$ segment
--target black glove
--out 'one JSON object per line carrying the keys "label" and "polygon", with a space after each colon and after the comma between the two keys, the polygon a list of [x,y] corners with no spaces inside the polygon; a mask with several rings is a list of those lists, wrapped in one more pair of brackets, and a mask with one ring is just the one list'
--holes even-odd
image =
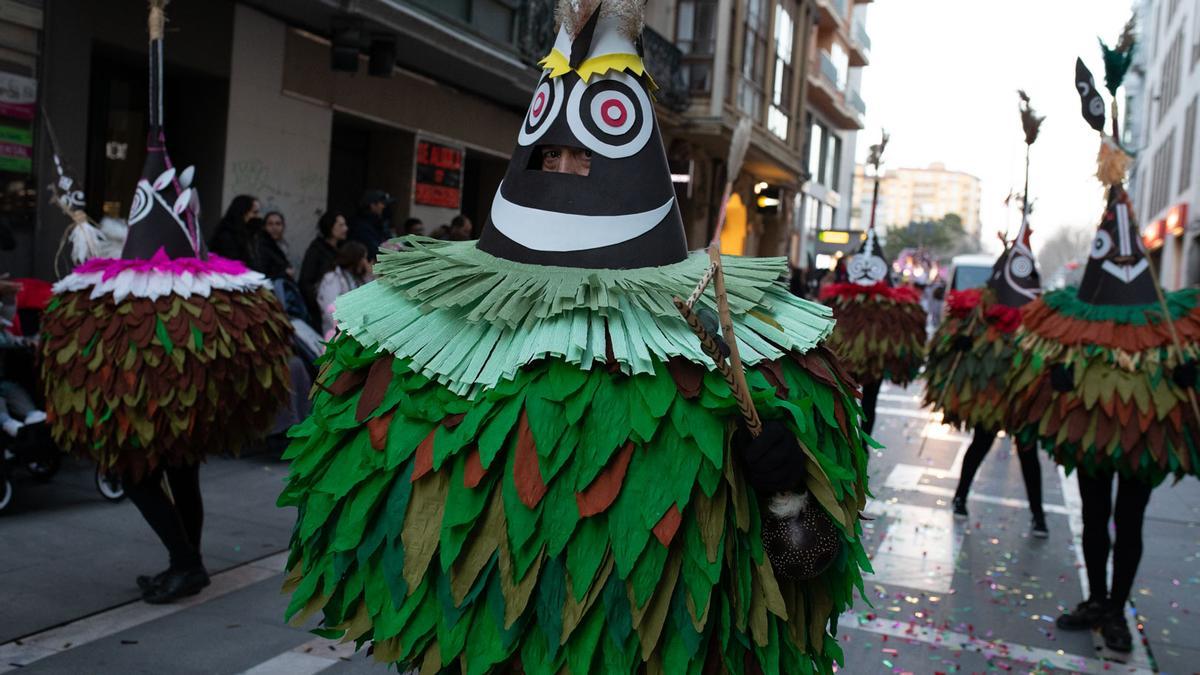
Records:
{"label": "black glove", "polygon": [[763,420],[763,431],[756,439],[743,428],[733,437],[734,449],[741,457],[746,480],[754,490],[764,497],[777,492],[801,490],[806,476],[805,457],[794,434],[783,422],[776,420]]}
{"label": "black glove", "polygon": [[970,351],[973,346],[973,339],[967,335],[958,335],[953,338],[952,345],[953,350],[963,352]]}
{"label": "black glove", "polygon": [[1057,363],[1052,366],[1050,373],[1051,384],[1055,391],[1063,393],[1072,391],[1075,387],[1073,371],[1073,367],[1062,363]]}
{"label": "black glove", "polygon": [[1172,373],[1172,379],[1177,386],[1183,389],[1190,389],[1194,388],[1197,380],[1197,369],[1195,361],[1186,361],[1175,368]]}

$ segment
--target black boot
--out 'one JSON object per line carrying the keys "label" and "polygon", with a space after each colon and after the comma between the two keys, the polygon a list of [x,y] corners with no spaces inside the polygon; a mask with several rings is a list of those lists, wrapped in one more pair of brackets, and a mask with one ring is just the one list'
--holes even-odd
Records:
{"label": "black boot", "polygon": [[152,587],[143,594],[143,600],[150,604],[166,604],[181,598],[187,597],[197,594],[210,583],[206,570],[202,566],[186,570],[176,570],[168,571],[159,584]]}
{"label": "black boot", "polygon": [[953,514],[956,518],[963,519],[967,519],[969,515],[966,504],[966,498],[957,496],[953,500],[952,504]]}
{"label": "black boot", "polygon": [[1109,612],[1108,606],[1104,601],[1090,599],[1078,604],[1075,609],[1058,617],[1055,623],[1060,630],[1091,630],[1101,625]]}
{"label": "black boot", "polygon": [[1128,653],[1132,651],[1132,636],[1122,609],[1110,609],[1107,615],[1103,618],[1100,628],[1101,634],[1104,639],[1106,647],[1114,652]]}
{"label": "black boot", "polygon": [[1032,536],[1041,539],[1045,539],[1049,537],[1048,530],[1044,513],[1034,514],[1032,521]]}
{"label": "black boot", "polygon": [[161,584],[166,577],[171,571],[170,567],[154,575],[141,575],[137,576],[136,581],[138,588],[144,593]]}

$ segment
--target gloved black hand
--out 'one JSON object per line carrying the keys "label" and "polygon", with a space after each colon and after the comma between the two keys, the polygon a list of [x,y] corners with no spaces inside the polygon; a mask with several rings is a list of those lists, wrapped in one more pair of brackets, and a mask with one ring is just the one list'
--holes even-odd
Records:
{"label": "gloved black hand", "polygon": [[721,335],[718,315],[712,310],[706,307],[702,307],[697,311],[697,316],[701,324],[704,328],[715,340],[719,350],[724,357],[728,358],[731,352],[729,346]]}
{"label": "gloved black hand", "polygon": [[1177,386],[1184,389],[1191,389],[1195,387],[1197,379],[1197,369],[1195,361],[1187,361],[1174,368],[1172,375],[1172,379]]}
{"label": "gloved black hand", "polygon": [[734,449],[741,457],[746,480],[762,497],[778,492],[795,490],[803,484],[806,477],[805,457],[794,434],[783,422],[776,420],[763,420],[763,432],[755,439],[743,428],[733,437]]}
{"label": "gloved black hand", "polygon": [[952,345],[953,350],[965,352],[970,351],[973,345],[973,341],[971,337],[967,335],[958,335],[953,338]]}
{"label": "gloved black hand", "polygon": [[1050,377],[1052,386],[1057,392],[1063,393],[1072,391],[1075,387],[1073,371],[1073,367],[1062,363],[1057,363],[1052,366],[1050,373]]}

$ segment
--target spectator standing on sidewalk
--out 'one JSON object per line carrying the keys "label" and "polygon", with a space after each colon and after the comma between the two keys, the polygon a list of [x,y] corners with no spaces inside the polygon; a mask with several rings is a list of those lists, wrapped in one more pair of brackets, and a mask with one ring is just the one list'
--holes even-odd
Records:
{"label": "spectator standing on sidewalk", "polygon": [[318,233],[305,252],[300,271],[299,283],[308,311],[309,321],[314,329],[320,330],[322,313],[317,297],[318,286],[325,274],[334,268],[339,248],[347,238],[348,226],[344,217],[338,212],[328,211],[319,218],[317,225]]}
{"label": "spectator standing on sidewalk", "polygon": [[371,264],[367,256],[367,248],[359,241],[348,241],[339,248],[333,270],[326,272],[322,278],[317,291],[317,302],[321,312],[321,333],[327,337],[331,337],[336,327],[333,316],[334,305],[337,297],[370,281],[372,277]]}
{"label": "spectator standing on sidewalk", "polygon": [[283,214],[277,211],[272,211],[264,218],[262,227],[256,228],[256,269],[272,280],[283,278],[294,280],[295,272],[287,254],[286,242],[283,238],[286,226]]}
{"label": "spectator standing on sidewalk", "polygon": [[391,229],[385,211],[395,201],[387,192],[380,190],[368,190],[364,195],[360,203],[359,211],[349,224],[348,238],[363,244],[367,251],[367,258],[372,261],[376,259],[380,245],[387,239]]}
{"label": "spectator standing on sidewalk", "polygon": [[260,203],[258,199],[252,196],[243,194],[235,197],[230,203],[209,241],[209,248],[211,252],[226,258],[240,261],[250,267],[255,269],[255,241],[256,231],[254,221],[259,218]]}

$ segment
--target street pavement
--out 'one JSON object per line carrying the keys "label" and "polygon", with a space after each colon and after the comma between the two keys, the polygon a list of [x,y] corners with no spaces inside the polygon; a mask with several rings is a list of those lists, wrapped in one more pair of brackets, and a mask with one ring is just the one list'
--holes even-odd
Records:
{"label": "street pavement", "polygon": [[[1141,644],[1125,662],[1111,660],[1093,634],[1057,632],[1053,618],[1082,599],[1086,582],[1077,546],[1079,529],[1076,482],[1045,460],[1042,467],[1050,539],[1033,539],[1018,464],[1006,439],[999,439],[976,478],[967,522],[954,521],[948,507],[968,438],[937,423],[920,405],[917,388],[883,387],[876,436],[886,447],[871,458],[871,501],[863,527],[875,571],[864,583],[868,595],[840,620],[838,636],[846,656],[845,673],[1196,673],[1200,664],[1200,481],[1193,479],[1156,489],[1147,515],[1145,555],[1134,592],[1135,612],[1130,614]],[[212,460],[201,470],[206,509],[204,552],[214,582],[204,593],[179,604],[153,607],[140,602],[132,578],[165,567],[165,553],[130,503],[105,503],[94,488],[90,466],[70,462],[50,484],[36,484],[18,472],[16,503],[0,520],[0,673],[163,673],[342,674],[386,672],[361,653],[282,622],[286,600],[279,592],[293,513],[273,506],[287,469],[274,453],[262,452],[235,460]]]}

